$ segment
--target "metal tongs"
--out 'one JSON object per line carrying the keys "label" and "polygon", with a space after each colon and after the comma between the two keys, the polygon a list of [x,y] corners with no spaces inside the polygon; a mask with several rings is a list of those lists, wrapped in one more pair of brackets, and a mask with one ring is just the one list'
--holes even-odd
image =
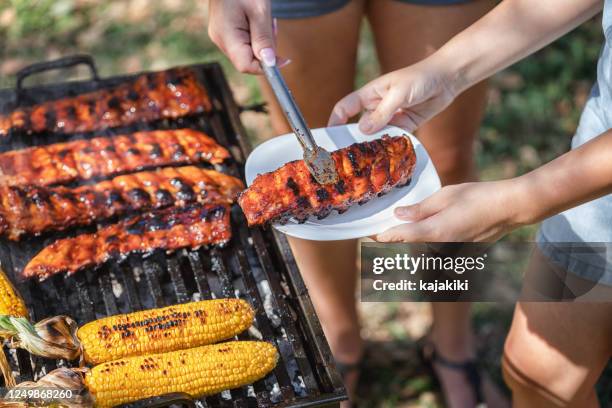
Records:
{"label": "metal tongs", "polygon": [[322,147],[318,146],[311,133],[302,115],[277,66],[268,66],[262,62],[262,69],[292,129],[303,149],[303,158],[310,172],[317,182],[321,184],[331,184],[336,182],[338,178],[334,162],[330,153]]}

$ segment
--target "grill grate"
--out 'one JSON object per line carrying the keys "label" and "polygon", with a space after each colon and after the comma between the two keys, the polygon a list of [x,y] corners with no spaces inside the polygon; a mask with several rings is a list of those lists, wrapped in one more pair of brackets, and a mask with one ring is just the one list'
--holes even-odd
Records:
{"label": "grill grate", "polygon": [[[120,262],[110,262],[94,270],[86,270],[70,277],[54,276],[43,282],[19,282],[18,276],[28,260],[44,246],[69,232],[51,233],[35,238],[25,238],[17,244],[0,238],[0,262],[26,301],[35,320],[59,314],[68,314],[80,324],[108,315],[196,300],[237,296],[248,300],[256,312],[254,328],[238,337],[242,339],[259,338],[276,344],[280,355],[279,365],[265,378],[252,385],[200,400],[196,405],[208,407],[259,407],[280,406],[305,407],[334,403],[346,398],[340,378],[334,368],[331,355],[308,295],[284,237],[268,229],[249,229],[239,208],[234,206],[231,213],[233,238],[224,248],[202,248],[195,250],[181,250],[169,255],[159,250],[146,256],[135,254]],[[94,133],[110,135],[139,130],[188,127],[205,131],[230,150],[235,160],[219,169],[243,179],[242,168],[250,147],[229,87],[218,64],[191,65],[210,93],[215,111],[206,117],[194,117],[133,126]],[[130,80],[135,76],[121,76],[107,79],[56,84],[21,90],[19,100],[29,104],[83,92]],[[13,368],[18,374],[17,382],[36,379],[60,365],[71,365],[71,362],[49,360],[31,356],[23,350],[11,351],[5,349]],[[68,136],[56,135],[44,136],[12,135],[8,141],[0,145],[2,151],[27,146],[68,140]],[[134,407],[168,406],[172,403],[194,405],[181,394],[143,400],[130,405]],[[16,91],[0,90],[0,113],[15,108]],[[91,137],[92,134],[71,135],[69,139]],[[93,226],[78,231],[92,231]]]}

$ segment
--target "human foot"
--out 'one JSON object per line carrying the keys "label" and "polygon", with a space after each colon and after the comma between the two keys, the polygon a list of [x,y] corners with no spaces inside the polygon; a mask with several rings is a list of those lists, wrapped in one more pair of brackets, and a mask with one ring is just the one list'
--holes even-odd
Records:
{"label": "human foot", "polygon": [[431,367],[436,378],[440,385],[447,408],[472,408],[476,407],[505,408],[510,406],[508,400],[488,377],[482,375],[475,358],[465,356],[465,352],[458,352],[453,357],[440,354],[433,342],[429,342],[422,347],[422,353],[425,360]]}

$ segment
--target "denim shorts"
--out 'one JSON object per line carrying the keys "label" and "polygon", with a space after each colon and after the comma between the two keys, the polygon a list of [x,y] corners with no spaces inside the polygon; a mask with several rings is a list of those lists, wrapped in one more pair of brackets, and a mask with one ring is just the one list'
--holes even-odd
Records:
{"label": "denim shorts", "polygon": [[[352,0],[272,0],[272,15],[277,18],[285,19],[314,17],[326,14],[337,10],[348,4]],[[449,5],[467,3],[473,0],[395,0],[405,3],[424,5]]]}

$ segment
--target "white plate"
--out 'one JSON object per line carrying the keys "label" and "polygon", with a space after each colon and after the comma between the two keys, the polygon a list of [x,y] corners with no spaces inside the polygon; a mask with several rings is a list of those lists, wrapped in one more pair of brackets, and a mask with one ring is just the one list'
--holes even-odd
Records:
{"label": "white plate", "polygon": [[[274,224],[275,228],[288,235],[310,240],[325,241],[359,238],[373,235],[403,223],[394,216],[393,211],[396,207],[418,203],[440,189],[440,181],[431,159],[423,146],[413,135],[409,135],[415,148],[417,158],[415,170],[409,185],[394,189],[382,197],[375,198],[363,205],[355,205],[343,214],[333,212],[321,221],[313,217],[301,224],[292,218],[284,225]],[[274,138],[259,145],[248,157],[245,168],[246,181],[249,186],[258,174],[274,171],[291,160],[302,159],[302,150],[296,138],[292,133]],[[356,124],[327,128],[313,129],[312,133],[318,144],[331,152],[358,142],[370,141],[381,137],[386,134],[393,136],[406,134],[405,130],[395,127],[388,127],[372,135],[366,135],[360,132]]]}

